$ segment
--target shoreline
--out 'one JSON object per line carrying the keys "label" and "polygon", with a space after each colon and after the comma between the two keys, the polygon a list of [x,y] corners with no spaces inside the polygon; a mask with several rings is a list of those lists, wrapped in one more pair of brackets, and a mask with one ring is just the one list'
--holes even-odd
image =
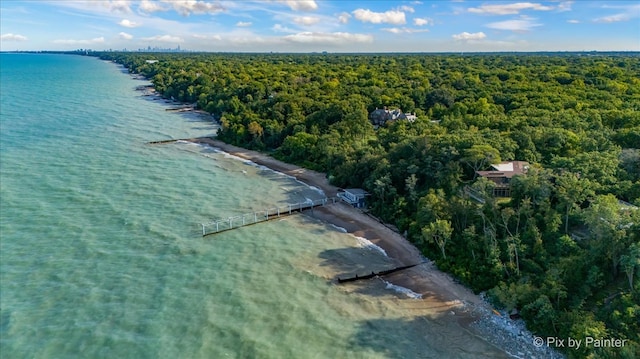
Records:
{"label": "shoreline", "polygon": [[[523,320],[511,321],[507,313],[499,313],[486,300],[458,282],[450,275],[440,270],[428,259],[423,256],[417,248],[399,233],[373,217],[344,203],[337,203],[330,206],[315,208],[312,217],[332,226],[339,228],[356,237],[364,238],[383,250],[397,267],[421,263],[414,267],[379,278],[388,285],[395,286],[417,294],[422,308],[441,317],[451,316],[462,330],[479,339],[506,356],[513,358],[541,358],[560,359],[566,357],[553,349],[545,346],[541,347],[534,345],[534,335],[527,330]],[[328,198],[337,196],[339,188],[330,184],[325,174],[280,161],[266,154],[229,144],[211,137],[200,137],[195,138],[158,141],[154,143],[184,141],[211,146],[231,155],[288,175],[307,185],[321,189]],[[164,98],[151,86],[152,90],[144,95],[158,99]],[[195,108],[188,112],[203,113]],[[169,111],[179,113],[184,111]]]}
{"label": "shoreline", "polygon": [[[359,210],[344,203],[340,202],[328,206],[315,208],[312,214],[305,214],[323,222],[342,229],[356,237],[362,237],[384,250],[395,266],[405,266],[422,263],[414,267],[388,275],[381,279],[390,285],[405,288],[419,295],[419,306],[436,316],[448,316],[459,325],[461,329],[484,341],[509,357],[518,358],[563,358],[564,356],[551,348],[534,346],[533,334],[527,331],[522,320],[512,321],[506,313],[499,314],[482,297],[456,281],[448,274],[439,270],[432,262],[424,257],[417,248],[399,233],[391,229],[381,222]],[[323,191],[327,197],[335,196],[340,188],[330,184],[325,174],[283,162],[265,154],[225,143],[214,138],[202,137],[181,140],[194,143],[209,145],[231,155],[247,160],[293,177],[309,186],[317,187]]]}

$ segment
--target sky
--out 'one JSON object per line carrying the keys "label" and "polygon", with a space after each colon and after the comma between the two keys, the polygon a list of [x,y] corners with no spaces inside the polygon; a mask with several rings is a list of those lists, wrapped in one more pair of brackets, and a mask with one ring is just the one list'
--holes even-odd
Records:
{"label": "sky", "polygon": [[72,50],[76,49],[111,50],[156,48],[219,52],[474,52],[511,51],[640,51],[640,0],[612,1],[549,1],[529,2],[507,1],[422,0],[418,1],[280,0],[244,0],[236,1],[214,0],[1,0],[0,5],[0,50]]}

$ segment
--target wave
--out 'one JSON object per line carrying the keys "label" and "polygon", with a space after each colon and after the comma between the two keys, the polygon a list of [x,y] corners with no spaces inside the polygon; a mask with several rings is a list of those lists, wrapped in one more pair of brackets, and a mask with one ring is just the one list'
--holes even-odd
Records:
{"label": "wave", "polygon": [[[324,196],[326,196],[323,190],[321,189],[311,185],[307,185],[309,188],[315,191]],[[299,182],[304,183],[302,182],[297,180],[297,179],[295,179]]]}
{"label": "wave", "polygon": [[[261,170],[266,171],[270,171],[277,174],[291,179],[320,194],[321,196],[326,197],[326,195],[323,190],[317,187],[308,184],[304,182],[299,180],[294,176],[275,170],[264,165],[259,164],[251,160],[246,159],[226,152],[219,148],[209,144],[203,143],[195,143],[196,145],[211,149],[215,152],[223,155],[228,158],[242,162],[245,164],[253,166]],[[178,141],[177,142],[182,144],[183,141]],[[185,143],[190,141],[184,141]]]}
{"label": "wave", "polygon": [[376,245],[367,239],[362,237],[359,237],[354,235],[353,237],[355,237],[358,243],[358,246],[362,248],[366,248],[366,249],[379,251],[381,253],[386,257],[388,257],[386,251],[382,248]]}
{"label": "wave", "polygon": [[275,170],[270,168],[263,165],[260,165],[248,160],[244,160],[253,163],[253,165],[261,169],[262,170],[267,170],[295,181],[300,184],[320,194],[321,196],[326,197],[326,196],[325,192],[321,189],[317,187],[308,184],[298,179],[294,176]]}
{"label": "wave", "polygon": [[335,228],[337,230],[343,233],[347,233],[348,232],[347,229],[344,228],[333,224],[329,223],[330,226]]}
{"label": "wave", "polygon": [[393,290],[398,293],[403,294],[408,297],[414,299],[422,299],[422,294],[417,293],[408,288],[396,285],[393,284],[384,280],[382,280],[386,285],[385,289],[389,289]]}

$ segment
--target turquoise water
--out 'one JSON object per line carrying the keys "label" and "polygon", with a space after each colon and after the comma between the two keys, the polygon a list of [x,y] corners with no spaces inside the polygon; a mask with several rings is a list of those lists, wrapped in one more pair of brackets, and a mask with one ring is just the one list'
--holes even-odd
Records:
{"label": "turquoise water", "polygon": [[321,194],[285,176],[237,160],[208,148],[191,144],[147,145],[147,141],[210,135],[217,129],[208,118],[166,112],[166,104],[143,96],[134,88],[147,82],[133,79],[117,65],[92,58],[58,55],[1,54],[0,59],[0,202],[0,355],[4,358],[404,358],[501,356],[497,352],[447,320],[416,309],[418,302],[386,288],[380,280],[354,286],[337,286],[330,281],[336,274],[350,271],[349,264],[339,261],[356,251],[380,269],[390,264],[379,251],[360,248],[357,239],[310,217],[299,215],[202,238],[199,223],[287,203],[321,198]]}

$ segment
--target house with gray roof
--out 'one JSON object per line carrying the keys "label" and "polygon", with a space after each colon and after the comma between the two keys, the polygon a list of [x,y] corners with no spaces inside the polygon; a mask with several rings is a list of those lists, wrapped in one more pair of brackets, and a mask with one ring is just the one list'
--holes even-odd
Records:
{"label": "house with gray roof", "polygon": [[406,120],[413,123],[417,118],[416,114],[409,113],[405,113],[400,109],[389,110],[386,106],[382,109],[375,108],[377,109],[370,113],[369,118],[372,123],[376,128],[385,124],[389,121],[402,120]]}

